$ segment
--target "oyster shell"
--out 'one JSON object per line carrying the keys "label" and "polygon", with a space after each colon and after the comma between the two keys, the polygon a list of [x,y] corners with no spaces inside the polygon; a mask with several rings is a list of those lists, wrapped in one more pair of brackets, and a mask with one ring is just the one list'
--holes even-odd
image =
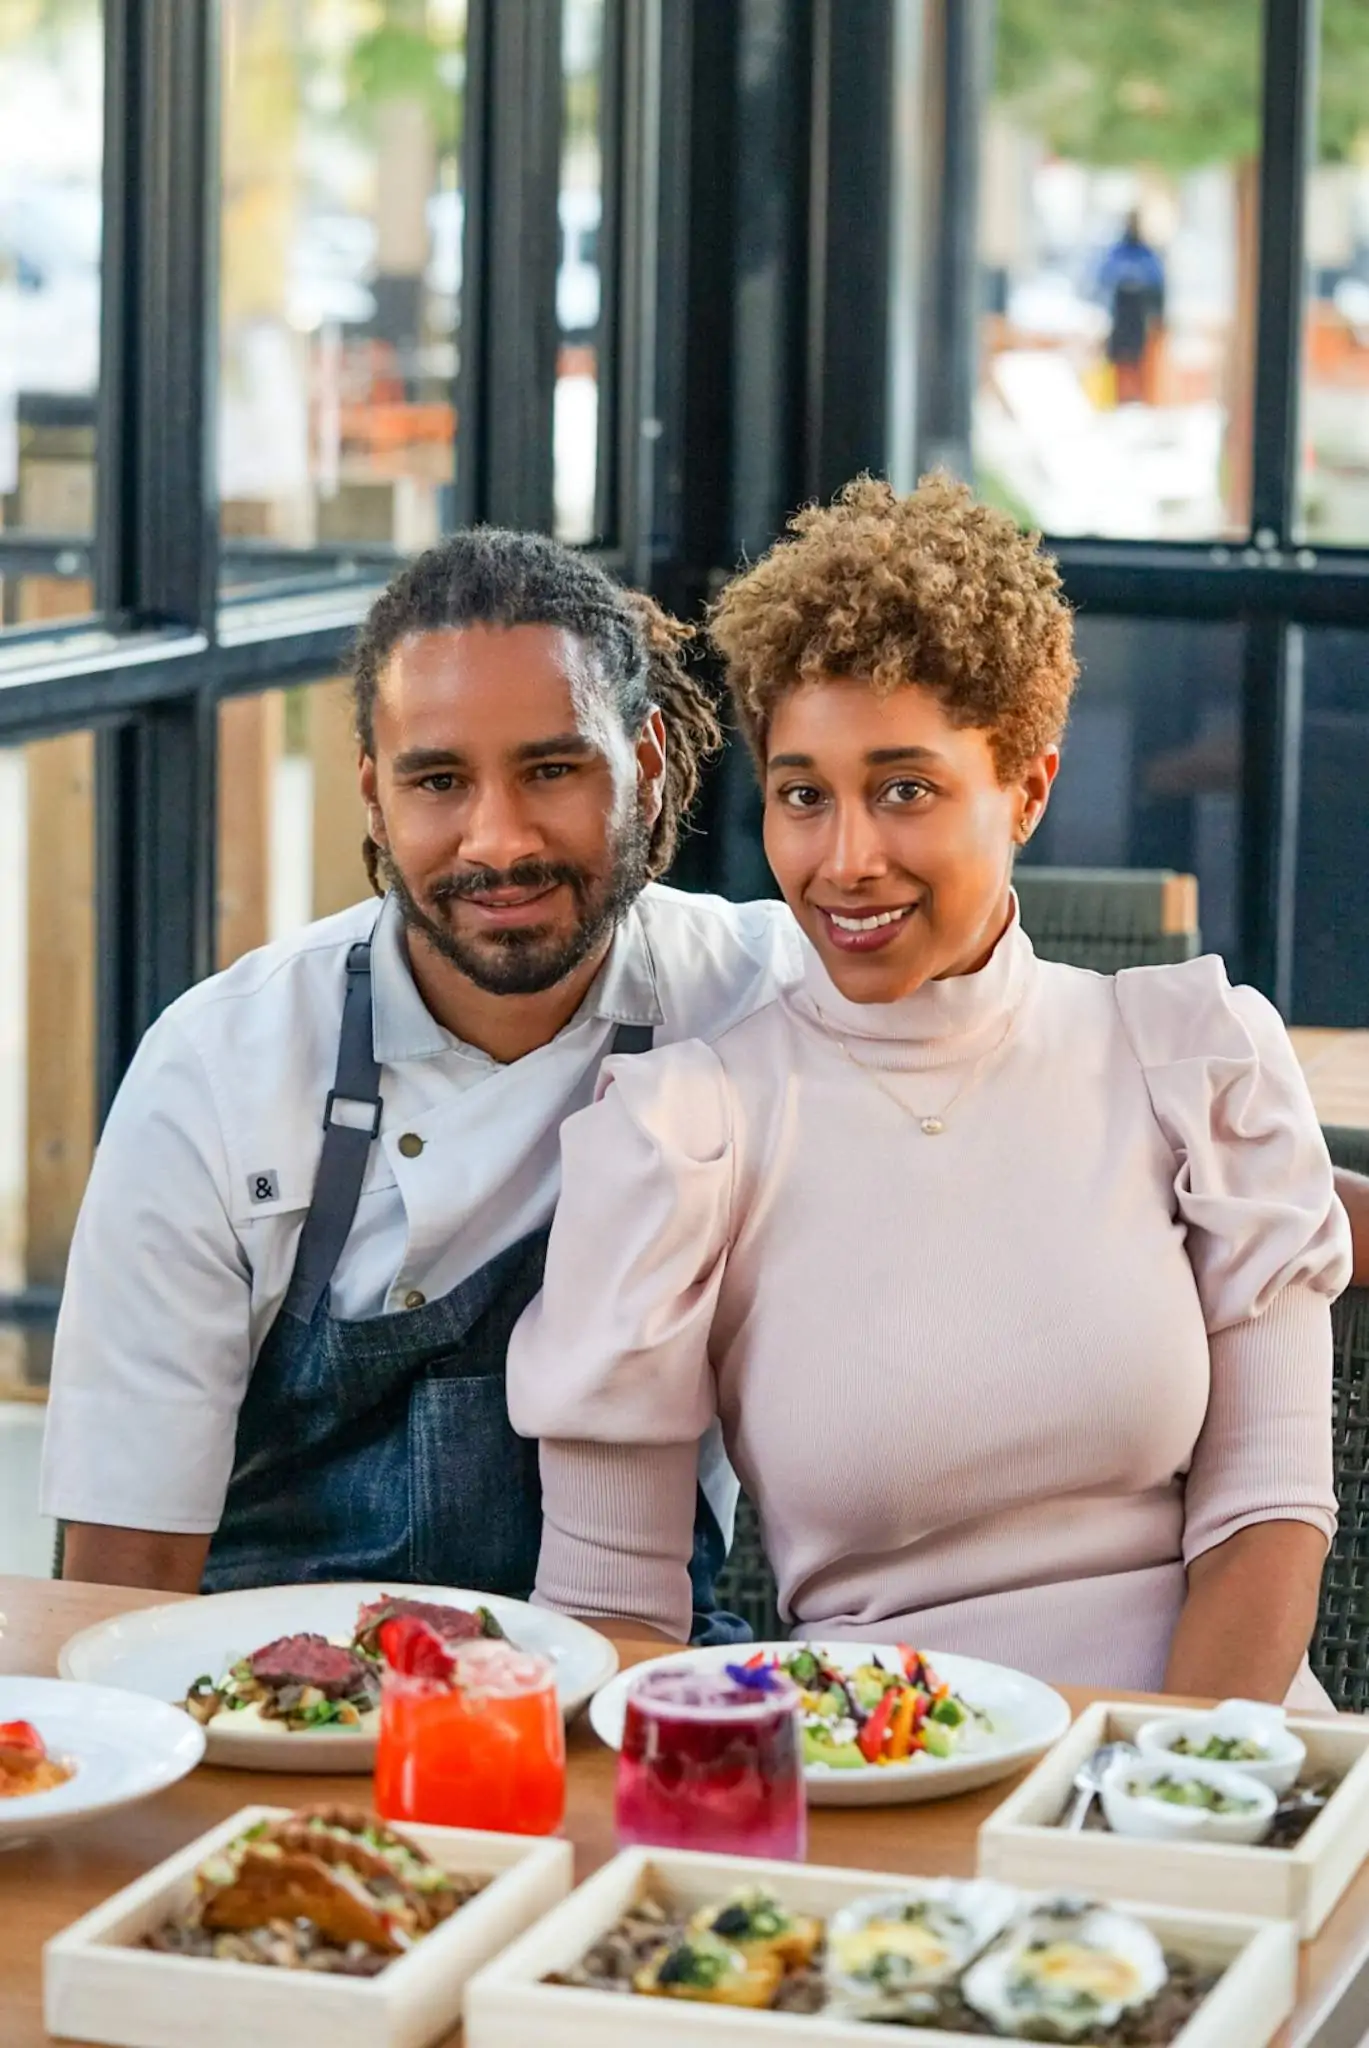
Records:
{"label": "oyster shell", "polygon": [[864,2020],[914,2020],[934,2018],[968,1964],[999,1936],[1020,1906],[1020,1895],[1007,1887],[984,1881],[965,1882],[946,1879],[929,1882],[913,1890],[859,1901],[838,1911],[828,1923],[825,1968],[831,2013]]}
{"label": "oyster shell", "polygon": [[1124,2014],[1148,2004],[1166,1984],[1168,1971],[1159,1942],[1141,1922],[1108,1908],[1075,1899],[1061,1898],[1041,1903],[1009,1928],[1001,1941],[967,1970],[959,1987],[966,2002],[1005,2034],[1019,2034],[1031,2029],[1033,2038],[1067,2040],[1116,2025]]}

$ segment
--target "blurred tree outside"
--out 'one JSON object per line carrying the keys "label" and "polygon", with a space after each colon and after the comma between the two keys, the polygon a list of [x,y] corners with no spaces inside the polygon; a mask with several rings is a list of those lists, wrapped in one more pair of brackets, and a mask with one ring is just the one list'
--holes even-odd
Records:
{"label": "blurred tree outside", "polygon": [[[1139,8],[1123,0],[1078,0],[1063,10],[1056,0],[998,0],[994,92],[1021,127],[1061,157],[1091,167],[1153,169],[1173,179],[1209,165],[1230,165],[1236,197],[1236,303],[1225,396],[1228,414],[1226,495],[1230,509],[1244,517],[1249,501],[1258,253],[1258,170],[1261,93],[1261,8],[1257,0],[1152,0]],[[1317,155],[1321,162],[1339,162],[1363,152],[1369,134],[1369,4],[1364,0],[1322,0]]]}

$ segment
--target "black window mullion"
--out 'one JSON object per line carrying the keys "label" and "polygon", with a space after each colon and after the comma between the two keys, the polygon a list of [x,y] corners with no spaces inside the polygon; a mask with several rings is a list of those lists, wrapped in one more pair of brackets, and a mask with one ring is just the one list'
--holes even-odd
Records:
{"label": "black window mullion", "polygon": [[599,319],[595,338],[598,399],[595,499],[595,532],[600,545],[617,546],[622,536],[620,505],[619,373],[624,269],[622,238],[626,79],[625,74],[626,0],[605,0],[600,94],[601,208],[598,248],[600,290]]}
{"label": "black window mullion", "polygon": [[[463,276],[459,517],[550,531],[554,514],[553,427],[558,335],[556,300],[562,99],[560,0],[522,0],[513,8],[495,0],[474,0],[468,30],[467,230]],[[476,94],[484,103],[471,119]]]}
{"label": "black window mullion", "polygon": [[[219,12],[216,0],[105,0],[107,105],[97,573],[100,607],[134,628],[174,627],[212,644],[217,606],[217,509],[213,459],[217,306],[218,70]],[[97,740],[97,930],[98,1100],[103,1114],[142,1033],[166,1004],[213,966],[215,720],[202,674],[185,670],[186,691],[143,706]]]}
{"label": "black window mullion", "polygon": [[[1319,0],[1265,0],[1261,129],[1259,274],[1252,457],[1251,528],[1257,557],[1281,559],[1292,535],[1296,509],[1306,189],[1316,115],[1315,85],[1320,27]],[[1287,1013],[1291,1003],[1302,727],[1303,635],[1285,616],[1270,614],[1247,622],[1243,685],[1240,890],[1243,972]]]}
{"label": "black window mullion", "polygon": [[1316,123],[1316,82],[1320,15],[1319,0],[1265,0],[1260,174],[1258,299],[1252,461],[1251,529],[1258,546],[1267,551],[1285,548],[1293,529],[1298,470],[1298,421],[1304,288],[1304,224],[1307,184]]}
{"label": "black window mullion", "polygon": [[212,633],[217,590],[217,512],[213,482],[212,341],[217,304],[218,9],[213,0],[106,0],[106,156],[104,181],[103,336],[100,423],[99,598],[103,606],[140,624],[170,624]]}

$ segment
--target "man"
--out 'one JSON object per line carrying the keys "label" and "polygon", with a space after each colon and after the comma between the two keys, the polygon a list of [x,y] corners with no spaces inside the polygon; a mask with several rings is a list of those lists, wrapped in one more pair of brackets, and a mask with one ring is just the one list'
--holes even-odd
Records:
{"label": "man", "polygon": [[[75,1234],[57,1336],[43,1478],[43,1509],[66,1523],[69,1577],[192,1591],[345,1576],[443,1582],[526,1596],[535,1576],[541,1528],[536,1448],[513,1436],[504,1410],[504,1351],[513,1322],[537,1288],[557,1185],[559,1123],[590,1100],[603,1057],[724,1029],[798,972],[795,939],[780,905],[731,905],[658,887],[718,725],[680,658],[681,629],[574,553],[542,537],[486,530],[458,534],[417,559],[378,601],[359,639],[354,675],[369,867],[387,893],[249,956],[181,997],[149,1032],[111,1109]],[[729,1468],[705,1442],[695,1580],[703,1631],[736,1495]]]}

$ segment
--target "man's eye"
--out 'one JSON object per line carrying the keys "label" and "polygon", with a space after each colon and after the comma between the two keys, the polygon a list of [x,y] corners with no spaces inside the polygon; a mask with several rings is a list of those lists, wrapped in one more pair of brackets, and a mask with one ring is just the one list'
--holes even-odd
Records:
{"label": "man's eye", "polygon": [[545,781],[560,780],[573,773],[573,763],[544,762],[536,765],[531,771],[532,779]]}
{"label": "man's eye", "polygon": [[421,778],[418,786],[434,793],[447,793],[455,787],[455,777],[451,772],[440,771]]}
{"label": "man's eye", "polygon": [[906,778],[900,778],[888,784],[883,793],[885,798],[898,805],[905,805],[918,802],[931,793],[930,786],[921,780]]}

